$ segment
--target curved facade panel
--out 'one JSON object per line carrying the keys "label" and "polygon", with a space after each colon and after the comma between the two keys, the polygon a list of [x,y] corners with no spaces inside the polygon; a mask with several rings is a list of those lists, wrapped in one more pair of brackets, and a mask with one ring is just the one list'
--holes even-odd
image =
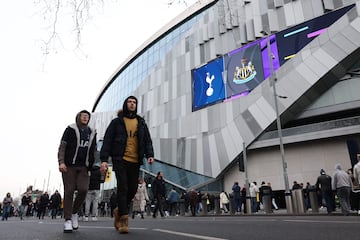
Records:
{"label": "curved facade panel", "polygon": [[[287,97],[278,99],[279,111],[283,123],[294,121],[314,102],[327,91],[335,86],[360,59],[360,31],[359,2],[353,1],[356,5],[347,5],[345,10],[333,11],[331,4],[321,5],[322,1],[267,1],[267,6],[262,0],[244,1],[218,1],[202,1],[191,7],[190,13],[185,13],[139,49],[115,72],[100,94],[93,109],[98,118],[104,118],[102,111],[111,115],[121,107],[124,99],[130,94],[138,97],[140,114],[146,118],[152,134],[156,159],[199,174],[215,178],[223,175],[225,189],[243,175],[234,167],[243,151],[243,142],[248,149],[256,149],[260,136],[272,129],[277,117],[274,101],[274,95]],[[266,148],[258,151],[251,150],[249,157],[249,174],[252,179],[271,181],[275,189],[283,189],[283,184],[279,179],[281,168],[274,155],[269,157],[269,161],[259,162]],[[291,179],[312,180],[318,173],[318,168],[331,169],[320,165],[313,170],[303,168],[295,170],[289,169]],[[327,11],[339,13],[336,21],[319,29],[309,20],[320,17]],[[307,31],[304,41],[297,37],[296,52],[286,47],[291,36]],[[239,83],[251,81],[255,69],[259,81],[254,85],[249,84],[244,88],[235,87],[229,88],[231,81]],[[277,94],[267,79],[270,75],[271,69],[275,71]],[[98,119],[96,123],[100,137],[108,121]],[[238,75],[229,73],[230,60],[235,58]],[[359,99],[349,99],[354,109],[360,108]],[[271,37],[261,39],[263,30],[274,33]],[[297,160],[291,158],[299,154],[291,154],[288,163],[298,166]],[[254,55],[259,56],[258,62],[247,59]],[[204,95],[197,99],[198,85]],[[356,129],[343,135],[360,134]],[[219,75],[210,75],[214,70],[212,63]],[[210,99],[216,91],[220,91],[216,98]],[[260,167],[266,166],[267,172],[259,171]],[[282,43],[274,49],[275,40]],[[345,148],[341,149],[343,159]],[[297,151],[304,149],[302,144]],[[273,56],[272,60],[268,58],[269,54]],[[194,76],[199,76],[197,83]]]}

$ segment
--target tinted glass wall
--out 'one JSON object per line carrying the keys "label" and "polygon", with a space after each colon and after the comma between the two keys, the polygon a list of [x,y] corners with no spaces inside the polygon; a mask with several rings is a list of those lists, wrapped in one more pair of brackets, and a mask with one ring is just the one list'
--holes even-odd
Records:
{"label": "tinted glass wall", "polygon": [[150,73],[167,53],[173,49],[173,48],[188,30],[201,19],[206,12],[206,10],[192,17],[165,34],[160,38],[149,46],[118,73],[112,82],[111,82],[94,109],[95,112],[102,112],[115,111],[122,107],[122,104],[126,97],[130,95]]}

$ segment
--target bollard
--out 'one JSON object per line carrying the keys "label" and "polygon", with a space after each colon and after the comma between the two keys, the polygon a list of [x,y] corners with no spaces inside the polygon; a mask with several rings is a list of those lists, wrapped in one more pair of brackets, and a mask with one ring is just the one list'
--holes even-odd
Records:
{"label": "bollard", "polygon": [[292,214],[294,213],[294,209],[292,197],[291,193],[285,193],[285,200],[287,211],[288,214]]}
{"label": "bollard", "polygon": [[180,199],[179,201],[180,215],[181,216],[185,216],[185,200],[184,199]]}
{"label": "bollard", "polygon": [[248,214],[252,214],[251,207],[251,197],[249,196],[247,197],[246,198],[246,202],[245,206],[246,212],[244,209],[244,213]]}
{"label": "bollard", "polygon": [[292,195],[294,210],[295,213],[305,213],[305,206],[303,190],[301,189],[294,189],[296,190],[292,190]]}
{"label": "bollard", "polygon": [[273,213],[272,209],[271,196],[272,195],[265,195],[262,197],[264,208],[265,213]]}
{"label": "bollard", "polygon": [[229,209],[230,215],[235,215],[235,201],[233,196],[232,193],[229,197]]}
{"label": "bollard", "polygon": [[262,193],[262,205],[263,203],[265,213],[272,213],[271,195],[271,188],[268,186],[264,184],[265,185],[262,185],[260,189],[261,189]]}
{"label": "bollard", "polygon": [[319,211],[318,199],[317,192],[317,188],[314,184],[313,186],[310,186],[308,190],[309,192],[310,205],[313,213],[318,213]]}
{"label": "bollard", "polygon": [[220,200],[219,195],[216,195],[214,199],[214,214],[218,215],[221,214],[220,207]]}
{"label": "bollard", "polygon": [[201,200],[203,207],[202,212],[201,210],[201,215],[204,216],[208,215],[207,214],[207,198],[203,196]]}

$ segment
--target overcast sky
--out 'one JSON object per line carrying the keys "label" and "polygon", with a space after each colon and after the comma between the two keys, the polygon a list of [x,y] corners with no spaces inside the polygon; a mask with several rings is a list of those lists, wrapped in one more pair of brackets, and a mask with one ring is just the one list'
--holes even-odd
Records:
{"label": "overcast sky", "polygon": [[[8,191],[16,198],[26,190],[27,185],[31,185],[40,190],[47,189],[52,192],[56,189],[63,191],[61,176],[58,170],[57,157],[57,151],[60,139],[66,126],[74,122],[76,113],[83,109],[91,110],[95,100],[105,83],[119,65],[147,39],[186,8],[185,3],[175,4],[169,7],[166,0],[105,0],[104,8],[92,12],[92,18],[82,31],[82,53],[74,50],[74,40],[69,19],[71,11],[62,12],[59,22],[59,32],[62,45],[58,44],[54,51],[45,58],[42,51],[42,42],[50,34],[49,25],[39,13],[39,6],[30,0],[0,1],[0,20],[1,24],[0,57],[1,70],[0,105],[1,116],[0,155],[1,172],[0,179],[0,197],[2,201]],[[192,5],[197,0],[187,0],[188,5]]]}

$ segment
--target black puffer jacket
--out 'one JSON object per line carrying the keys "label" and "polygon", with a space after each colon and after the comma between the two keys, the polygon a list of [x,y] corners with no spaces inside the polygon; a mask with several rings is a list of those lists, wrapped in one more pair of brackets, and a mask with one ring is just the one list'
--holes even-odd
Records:
{"label": "black puffer jacket", "polygon": [[[108,158],[111,157],[112,158],[113,166],[114,170],[116,170],[120,160],[123,158],[125,151],[127,140],[127,133],[125,124],[124,119],[124,112],[120,111],[117,118],[113,119],[106,130],[100,154],[100,158],[102,162],[108,162]],[[152,142],[149,131],[144,119],[138,115],[136,115],[138,122],[138,154],[139,158],[138,161],[140,165],[143,164],[144,157],[148,158],[150,157],[154,157],[154,153],[153,149]]]}

